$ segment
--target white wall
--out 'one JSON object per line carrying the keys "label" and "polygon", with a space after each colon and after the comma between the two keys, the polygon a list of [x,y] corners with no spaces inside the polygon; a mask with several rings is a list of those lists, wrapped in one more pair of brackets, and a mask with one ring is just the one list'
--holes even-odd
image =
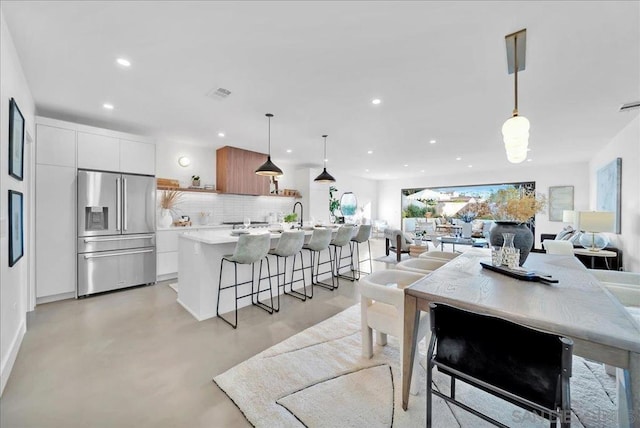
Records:
{"label": "white wall", "polygon": [[640,272],[640,115],[635,112],[635,116],[625,128],[619,132],[617,136],[594,156],[589,163],[590,197],[589,209],[595,209],[597,193],[597,171],[616,158],[622,158],[621,199],[621,235],[608,234],[612,245],[623,250],[623,265],[626,271]]}
{"label": "white wall", "polygon": [[[25,119],[25,132],[35,139],[34,117],[35,113],[34,102],[20,63],[12,38],[1,10],[0,11],[0,83],[0,117],[0,197],[2,201],[0,213],[1,226],[0,253],[0,395],[6,384],[26,329],[27,293],[30,258],[28,245],[31,232],[29,228],[29,214],[32,208],[30,201],[31,196],[29,187],[33,172],[29,154],[32,144],[25,146],[24,181],[19,181],[8,175],[8,109],[10,97],[15,99]],[[25,213],[24,220],[25,255],[12,267],[8,268],[8,220],[7,201],[9,189],[20,191],[24,194]]]}
{"label": "white wall", "polygon": [[[589,164],[585,163],[576,163],[558,164],[550,166],[523,165],[518,169],[490,171],[430,177],[385,181],[380,183],[380,194],[378,207],[380,219],[384,219],[393,227],[401,227],[401,189],[408,188],[486,184],[507,182],[536,181],[536,192],[548,196],[548,190],[550,186],[574,185],[574,209],[583,211],[589,207]],[[548,208],[545,211],[536,215],[536,247],[540,248],[540,233],[557,233],[567,224],[560,222],[551,222],[548,218]]]}
{"label": "white wall", "polygon": [[[188,187],[191,183],[191,179],[192,175],[199,175],[201,180],[201,185],[208,184],[214,184],[216,181],[216,163],[215,148],[192,144],[187,142],[175,141],[164,139],[159,139],[156,143],[156,176],[160,178],[180,179],[181,187]],[[188,157],[191,161],[191,165],[187,167],[181,167],[178,163],[178,159],[183,156]]]}

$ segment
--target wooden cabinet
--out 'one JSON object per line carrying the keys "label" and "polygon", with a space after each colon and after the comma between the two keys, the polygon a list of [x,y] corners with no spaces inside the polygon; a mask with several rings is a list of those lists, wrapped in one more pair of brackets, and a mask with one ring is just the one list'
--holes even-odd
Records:
{"label": "wooden cabinet", "polygon": [[266,161],[268,155],[228,146],[217,149],[216,156],[216,170],[217,190],[222,193],[227,193],[253,195],[269,195],[269,178],[255,174],[255,170]]}

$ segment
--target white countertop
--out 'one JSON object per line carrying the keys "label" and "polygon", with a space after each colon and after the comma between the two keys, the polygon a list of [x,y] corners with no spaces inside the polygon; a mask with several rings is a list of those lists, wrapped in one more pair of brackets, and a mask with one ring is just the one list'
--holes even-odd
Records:
{"label": "white countertop", "polygon": [[190,231],[204,229],[231,229],[233,225],[226,225],[222,224],[216,225],[198,225],[196,224],[191,226],[173,226],[166,228],[161,227],[157,227],[157,232],[168,231]]}
{"label": "white countertop", "polygon": [[[234,243],[238,241],[238,236],[231,235],[231,230],[219,230],[191,231],[186,231],[186,233],[180,235],[180,237],[190,240],[207,244],[211,244],[213,245],[217,244]],[[250,232],[252,234],[262,234],[269,233],[266,229],[255,229]],[[272,239],[279,239],[282,233],[270,233],[271,238]],[[306,236],[310,236],[313,232],[313,228],[308,230],[304,230]]]}

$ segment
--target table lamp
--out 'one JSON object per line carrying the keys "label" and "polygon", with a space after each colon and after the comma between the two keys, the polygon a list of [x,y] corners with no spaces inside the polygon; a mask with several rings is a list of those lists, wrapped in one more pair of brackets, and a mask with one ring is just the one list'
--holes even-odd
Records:
{"label": "table lamp", "polygon": [[563,213],[562,222],[571,224],[571,226],[575,226],[576,220],[575,215],[575,211],[573,210],[563,210]]}
{"label": "table lamp", "polygon": [[596,252],[606,247],[608,243],[608,239],[600,232],[608,232],[610,233],[614,231],[615,218],[613,212],[579,212],[578,217],[579,229],[584,230],[585,231],[580,238],[580,244],[591,251]]}

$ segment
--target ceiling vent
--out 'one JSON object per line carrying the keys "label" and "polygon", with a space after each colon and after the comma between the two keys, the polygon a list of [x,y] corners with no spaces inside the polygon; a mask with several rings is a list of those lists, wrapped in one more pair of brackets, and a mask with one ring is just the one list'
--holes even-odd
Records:
{"label": "ceiling vent", "polygon": [[635,109],[640,108],[640,101],[635,101],[637,102],[633,102],[627,103],[621,106],[619,111],[622,112],[624,112]]}
{"label": "ceiling vent", "polygon": [[219,88],[209,90],[205,95],[210,98],[217,99],[224,99],[228,97],[231,93],[232,92],[224,88],[219,87]]}

